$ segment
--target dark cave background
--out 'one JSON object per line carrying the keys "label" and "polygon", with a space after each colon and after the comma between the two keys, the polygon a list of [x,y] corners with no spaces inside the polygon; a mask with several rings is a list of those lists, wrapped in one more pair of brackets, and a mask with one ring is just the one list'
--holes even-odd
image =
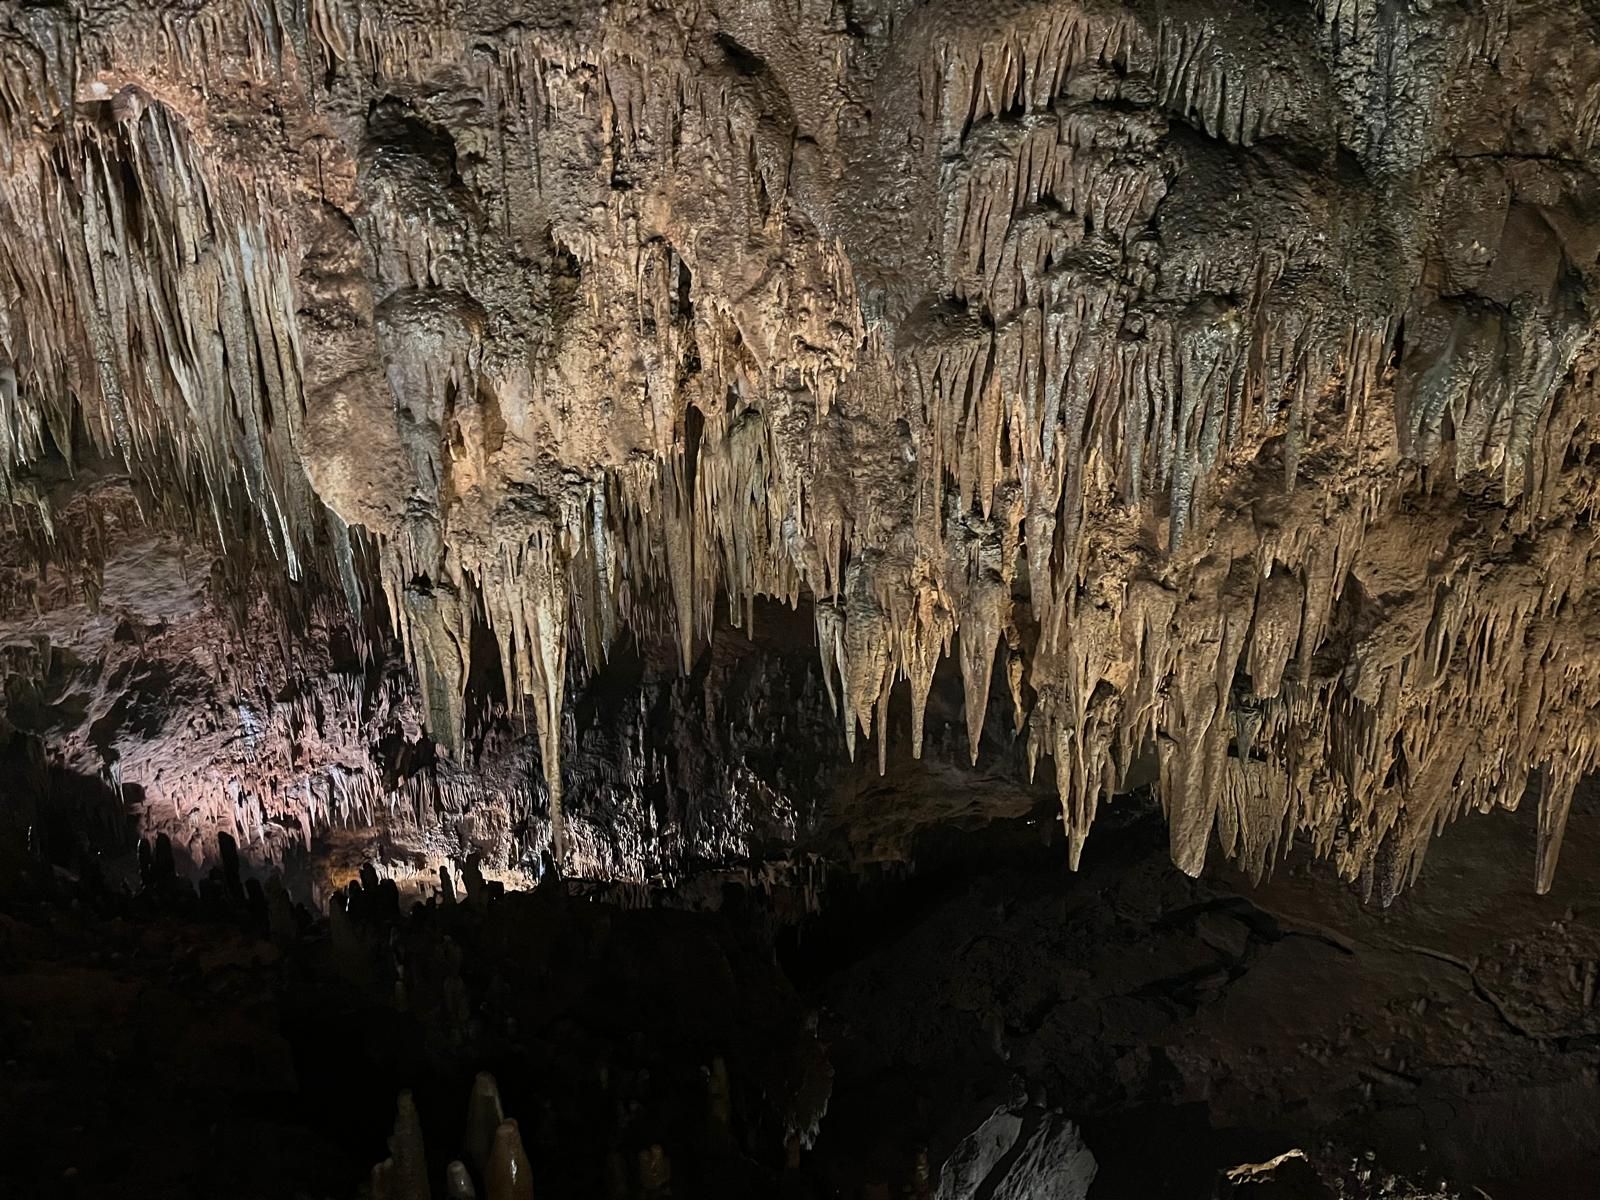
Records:
{"label": "dark cave background", "polygon": [[[1588,1198],[1600,1163],[1599,903],[1584,881],[1600,870],[1600,794],[1588,787],[1574,811],[1558,887],[1539,898],[1526,885],[1534,833],[1530,809],[1465,822],[1437,845],[1420,884],[1382,908],[1298,853],[1258,888],[1223,867],[1191,880],[1168,863],[1160,809],[1143,793],[1117,802],[1076,875],[1062,870],[1062,831],[1046,809],[977,832],[934,829],[919,840],[913,864],[830,874],[819,900],[734,884],[641,896],[557,885],[517,894],[475,879],[457,903],[402,908],[398,891],[372,873],[337,898],[331,920],[293,906],[281,888],[219,869],[196,890],[148,852],[136,895],[57,867],[11,875],[0,917],[0,1119],[12,1148],[0,1169],[8,1195],[353,1197],[385,1150],[399,1089],[414,1091],[435,1178],[458,1150],[473,1073],[490,1069],[525,1136],[537,1196],[934,1196],[945,1155],[996,1111],[1063,1113],[1077,1124],[1099,1167],[1089,1198],[1485,1194],[1497,1200]],[[1299,1147],[1323,1165],[1319,1176],[1292,1160],[1264,1183],[1230,1183],[1226,1169]],[[671,1166],[669,1185],[651,1191],[639,1157],[659,1145]],[[1452,1191],[1379,1191],[1361,1172]],[[728,1119],[718,1119],[712,1079],[725,1074]]]}

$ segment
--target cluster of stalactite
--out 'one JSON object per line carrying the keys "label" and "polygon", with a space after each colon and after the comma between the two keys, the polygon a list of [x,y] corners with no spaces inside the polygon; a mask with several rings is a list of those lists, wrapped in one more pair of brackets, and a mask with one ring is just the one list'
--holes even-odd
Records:
{"label": "cluster of stalactite", "polygon": [[[1548,887],[1574,782],[1596,765],[1600,651],[1590,645],[1595,397],[1586,297],[1599,237],[1590,162],[1600,130],[1600,51],[1573,44],[1576,14],[1517,23],[1513,5],[1402,15],[1356,0],[1286,11],[1039,3],[985,16],[964,6],[797,4],[790,16],[580,5],[557,26],[530,15],[479,29],[467,7],[426,18],[344,0],[222,0],[187,14],[138,6],[73,22],[54,9],[26,9],[0,39],[2,482],[14,504],[43,506],[30,482],[39,463],[89,444],[211,518],[219,538],[259,529],[287,571],[336,570],[352,605],[381,605],[413,664],[435,738],[457,748],[475,628],[497,639],[505,693],[536,725],[560,855],[562,710],[570,663],[597,665],[624,627],[672,634],[687,669],[719,615],[748,626],[757,596],[812,606],[824,672],[850,747],[882,732],[902,679],[917,752],[938,663],[953,656],[964,683],[974,759],[998,661],[1032,759],[1052,757],[1075,862],[1099,805],[1153,752],[1178,865],[1198,872],[1211,839],[1259,874],[1298,832],[1386,896],[1415,874],[1430,835],[1463,811],[1540,795],[1538,885]],[[1535,131],[1469,128],[1447,114],[1520,88],[1540,88]],[[1536,85],[1521,65],[1559,44],[1564,70]]]}

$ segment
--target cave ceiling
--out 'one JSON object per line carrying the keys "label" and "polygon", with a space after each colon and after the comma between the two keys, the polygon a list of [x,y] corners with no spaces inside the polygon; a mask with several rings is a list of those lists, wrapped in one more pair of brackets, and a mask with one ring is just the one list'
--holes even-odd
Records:
{"label": "cave ceiling", "polygon": [[[1148,783],[1166,811],[1173,862],[1192,875],[1219,854],[1260,875],[1297,839],[1384,898],[1414,880],[1431,837],[1472,809],[1537,806],[1536,887],[1550,887],[1574,787],[1600,757],[1596,533],[1600,440],[1592,298],[1600,284],[1600,40],[1592,5],[1552,2],[775,0],[702,4],[409,0],[79,0],[9,7],[0,20],[0,491],[9,514],[0,579],[7,731],[26,805],[74,787],[109,789],[115,830],[167,834],[197,864],[223,831],[263,863],[382,824],[419,869],[474,848],[494,871],[639,879],[683,864],[747,864],[827,821],[863,829],[898,801],[966,820],[988,789],[1008,813],[1054,781],[1073,866],[1106,802]],[[875,771],[923,780],[915,796],[870,793]]]}

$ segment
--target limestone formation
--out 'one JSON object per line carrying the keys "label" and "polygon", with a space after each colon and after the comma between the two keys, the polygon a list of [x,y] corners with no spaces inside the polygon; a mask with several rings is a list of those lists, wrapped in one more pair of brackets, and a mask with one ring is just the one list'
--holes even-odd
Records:
{"label": "limestone formation", "polygon": [[[1212,843],[1258,875],[1298,836],[1383,898],[1416,876],[1429,838],[1461,814],[1537,796],[1539,888],[1550,886],[1574,786],[1600,754],[1594,511],[1600,492],[1593,295],[1600,282],[1600,43],[1591,6],[1543,0],[1249,0],[635,2],[250,0],[12,7],[0,20],[0,485],[9,508],[6,721],[57,756],[72,737],[116,784],[176,813],[225,803],[246,842],[285,838],[468,787],[524,850],[581,873],[602,860],[589,826],[562,819],[590,773],[563,781],[574,692],[628,636],[667,641],[690,676],[722,622],[749,631],[762,601],[804,612],[845,746],[885,763],[891,713],[908,710],[917,754],[936,673],[959,674],[973,759],[999,684],[1030,763],[1050,759],[1075,864],[1100,806],[1153,762],[1177,865],[1198,873]],[[93,603],[135,544],[211,572],[265,648],[200,673],[281,671],[282,712],[239,719],[251,756],[174,730],[213,719],[172,695],[152,718],[186,765],[104,752],[130,719],[34,722],[23,702],[49,674],[60,625],[28,614]],[[482,781],[473,739],[496,711],[535,730],[541,780]],[[385,737],[438,758],[385,771],[371,748]],[[120,653],[85,614],[76,660]],[[334,672],[332,646],[370,671]],[[384,671],[393,637],[406,670]]]}

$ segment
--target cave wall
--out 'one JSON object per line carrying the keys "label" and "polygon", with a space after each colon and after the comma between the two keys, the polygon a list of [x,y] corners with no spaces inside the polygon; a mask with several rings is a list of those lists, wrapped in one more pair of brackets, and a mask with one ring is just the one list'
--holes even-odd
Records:
{"label": "cave wall", "polygon": [[[1600,46],[1588,7],[1553,3],[1302,2],[569,4],[218,0],[175,8],[138,3],[16,7],[0,23],[0,486],[14,516],[7,563],[8,725],[203,848],[217,827],[285,842],[412,804],[424,842],[441,812],[481,809],[506,867],[548,855],[575,871],[641,876],[682,805],[586,820],[634,766],[617,731],[585,741],[572,714],[617,648],[639,645],[693,679],[724,626],[748,631],[771,600],[810,616],[785,649],[821,655],[814,672],[779,664],[768,701],[730,717],[713,682],[696,744],[731,779],[764,737],[807,756],[814,714],[831,703],[847,757],[888,762],[890,712],[910,712],[906,744],[920,754],[936,671],[961,683],[972,760],[997,707],[1032,765],[1051,759],[1074,864],[1099,806],[1153,759],[1177,865],[1198,873],[1212,843],[1259,875],[1297,834],[1385,898],[1416,876],[1429,837],[1461,813],[1538,797],[1537,886],[1549,888],[1574,783],[1595,766],[1593,323]],[[139,600],[188,672],[156,677],[142,727],[126,654],[98,614],[107,586],[195,554],[211,584]],[[809,792],[721,783],[706,858],[746,858]],[[60,643],[106,710],[81,721],[62,711]],[[285,696],[246,755],[256,716],[216,721],[246,693]],[[499,732],[531,729],[511,766],[495,767]],[[218,729],[163,742],[149,733],[196,721]],[[477,835],[455,830],[431,851],[457,853]]]}

